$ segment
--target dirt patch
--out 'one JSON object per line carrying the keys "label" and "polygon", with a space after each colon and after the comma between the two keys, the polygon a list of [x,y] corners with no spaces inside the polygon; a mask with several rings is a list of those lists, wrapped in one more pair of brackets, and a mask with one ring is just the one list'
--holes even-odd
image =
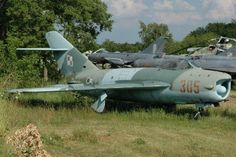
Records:
{"label": "dirt patch", "polygon": [[42,145],[41,137],[38,130],[36,126],[32,124],[29,124],[29,125],[23,128],[17,130],[14,134],[7,137],[7,143],[12,145],[13,146],[15,151],[18,156],[29,157],[51,157],[43,148],[43,143]]}

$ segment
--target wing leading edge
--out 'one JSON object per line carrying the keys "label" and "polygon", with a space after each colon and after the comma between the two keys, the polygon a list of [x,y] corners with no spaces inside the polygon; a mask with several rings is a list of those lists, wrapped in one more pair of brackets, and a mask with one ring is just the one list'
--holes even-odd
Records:
{"label": "wing leading edge", "polygon": [[10,93],[37,93],[56,92],[63,92],[72,91],[74,92],[79,91],[77,92],[83,91],[102,90],[100,91],[109,90],[114,90],[137,89],[151,89],[166,88],[170,86],[170,84],[164,82],[156,81],[144,81],[140,82],[122,81],[117,81],[116,83],[112,84],[95,85],[75,84],[62,84],[54,85],[46,87],[34,88],[28,88],[12,89],[7,91]]}

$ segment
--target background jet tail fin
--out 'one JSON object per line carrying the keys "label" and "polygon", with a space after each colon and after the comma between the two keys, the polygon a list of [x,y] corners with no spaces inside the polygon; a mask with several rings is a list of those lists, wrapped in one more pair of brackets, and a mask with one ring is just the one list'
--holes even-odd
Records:
{"label": "background jet tail fin", "polygon": [[142,53],[146,53],[147,55],[147,53],[151,54],[155,54],[162,53],[166,43],[166,41],[164,37],[160,37],[155,40],[157,41],[155,41],[141,52]]}
{"label": "background jet tail fin", "polygon": [[46,33],[46,38],[51,49],[67,49],[69,50],[64,52],[62,51],[54,51],[54,55],[57,61],[59,69],[60,69],[62,74],[63,74],[67,77],[71,78],[75,78],[77,74],[83,71],[92,70],[99,70],[93,63],[88,60],[86,56],[82,54],[68,41],[59,33],[55,31],[51,31],[51,32]]}

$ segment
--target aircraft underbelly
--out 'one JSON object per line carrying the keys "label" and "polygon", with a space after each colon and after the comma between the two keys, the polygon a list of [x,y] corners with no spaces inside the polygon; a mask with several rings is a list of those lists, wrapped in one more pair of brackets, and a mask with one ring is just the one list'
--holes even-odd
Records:
{"label": "aircraft underbelly", "polygon": [[152,91],[144,90],[146,91],[142,90],[121,90],[117,91],[110,91],[106,92],[108,93],[108,98],[110,99],[123,100],[127,100],[137,102],[153,102],[154,98],[152,94]]}
{"label": "aircraft underbelly", "polygon": [[191,96],[187,94],[180,94],[179,92],[171,91],[168,89],[164,90],[129,90],[109,91],[107,92],[108,96],[108,99],[120,100],[125,101],[141,102],[158,103],[190,103],[194,102],[198,103],[202,101],[201,96]]}
{"label": "aircraft underbelly", "polygon": [[[187,104],[198,103],[202,103],[213,102],[215,99],[214,94],[213,94],[209,92],[205,92],[198,94],[194,95],[190,94],[182,94],[177,91],[172,91],[168,89],[164,89],[166,90],[154,90],[148,91],[142,90],[124,91],[126,90],[113,91],[107,92],[108,96],[108,99],[118,100],[125,101],[141,102],[156,103],[156,104],[163,103],[174,103],[179,104],[177,103],[183,104],[183,103]],[[210,96],[211,94],[212,96],[212,97]]]}

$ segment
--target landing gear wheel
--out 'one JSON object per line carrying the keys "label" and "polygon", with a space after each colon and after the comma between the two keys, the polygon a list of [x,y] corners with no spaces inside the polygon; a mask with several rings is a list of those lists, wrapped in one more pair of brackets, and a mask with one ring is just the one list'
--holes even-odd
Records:
{"label": "landing gear wheel", "polygon": [[203,108],[199,108],[197,112],[195,114],[193,118],[196,120],[197,120],[201,117],[202,113],[204,110]]}

